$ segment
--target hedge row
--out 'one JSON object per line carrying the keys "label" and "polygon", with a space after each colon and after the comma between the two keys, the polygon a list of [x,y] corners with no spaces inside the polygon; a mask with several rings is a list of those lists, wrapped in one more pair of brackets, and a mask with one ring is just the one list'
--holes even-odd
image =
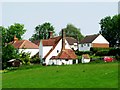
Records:
{"label": "hedge row", "polygon": [[92,48],[89,50],[93,53],[91,54],[95,54],[97,56],[114,56],[119,55],[120,57],[120,48]]}
{"label": "hedge row", "polygon": [[86,54],[98,56],[120,56],[120,48],[91,48],[90,51],[78,51],[74,52],[77,54],[75,55],[81,56],[82,54]]}

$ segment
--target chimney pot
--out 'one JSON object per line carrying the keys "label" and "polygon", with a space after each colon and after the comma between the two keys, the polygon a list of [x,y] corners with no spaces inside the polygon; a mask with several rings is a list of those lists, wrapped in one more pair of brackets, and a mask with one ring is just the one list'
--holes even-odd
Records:
{"label": "chimney pot", "polygon": [[17,39],[15,34],[14,39],[14,44],[17,40],[18,42],[18,37]]}
{"label": "chimney pot", "polygon": [[52,38],[53,37],[53,33],[54,32],[50,31],[49,32],[48,38]]}

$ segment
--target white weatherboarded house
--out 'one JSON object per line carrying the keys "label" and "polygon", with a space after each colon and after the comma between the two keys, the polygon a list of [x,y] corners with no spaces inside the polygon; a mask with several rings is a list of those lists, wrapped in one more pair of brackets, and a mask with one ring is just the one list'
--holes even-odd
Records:
{"label": "white weatherboarded house", "polygon": [[94,35],[89,35],[85,37],[85,38],[80,41],[79,46],[79,51],[89,51],[91,47],[100,48],[109,48],[109,42],[100,34],[96,34]]}
{"label": "white weatherboarded house", "polygon": [[39,52],[39,47],[35,44],[27,40],[18,40],[18,37],[17,39],[15,35],[14,37],[14,41],[9,43],[12,44],[17,50],[18,48],[18,52],[21,53],[22,52],[31,53],[30,56],[31,57],[35,55]]}
{"label": "white weatherboarded house", "polygon": [[56,65],[69,64],[78,63],[77,57],[74,52],[70,47],[70,46],[65,38],[65,35],[62,29],[62,36],[60,36],[52,38],[52,35],[49,35],[49,39],[42,40],[40,41],[39,50],[39,52],[40,50],[39,55],[43,64],[44,63],[47,65],[54,65],[52,64]]}

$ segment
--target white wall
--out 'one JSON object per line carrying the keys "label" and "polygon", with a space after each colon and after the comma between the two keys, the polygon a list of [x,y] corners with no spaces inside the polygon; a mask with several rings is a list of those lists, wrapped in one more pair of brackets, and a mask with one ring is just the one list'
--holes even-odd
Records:
{"label": "white wall", "polygon": [[[60,53],[62,46],[62,38],[58,43],[54,49],[48,56],[45,61],[45,62],[48,66],[49,62],[49,61],[52,56],[56,56]],[[57,49],[59,52],[57,54]]]}
{"label": "white wall", "polygon": [[39,49],[39,57],[41,57],[41,59],[45,57],[45,56],[50,50],[53,46],[43,46],[42,42],[40,42]]}
{"label": "white wall", "polygon": [[91,43],[104,43],[109,44],[109,43],[101,34]]}
{"label": "white wall", "polygon": [[43,54],[42,58],[44,58],[47,53],[51,50],[53,46],[43,46]]}
{"label": "white wall", "polygon": [[23,52],[22,51],[27,53],[31,53],[30,56],[31,57],[35,55],[39,52],[39,49],[19,49],[19,53]]}
{"label": "white wall", "polygon": [[[92,46],[92,44],[90,43],[87,44],[86,42],[86,44],[79,44],[79,51],[89,51]],[[81,45],[82,45],[84,46],[82,47]],[[89,44],[89,46],[87,45]]]}
{"label": "white wall", "polygon": [[[71,49],[69,44],[68,43],[66,39],[65,40],[65,49]],[[61,44],[62,46],[62,43]]]}
{"label": "white wall", "polygon": [[[58,43],[54,49],[48,56],[45,61],[47,65],[48,65],[50,61],[49,61],[52,56],[56,56],[61,52],[62,44],[62,38]],[[66,45],[65,43],[65,49],[71,49],[69,44],[68,43],[66,39],[65,41]],[[56,52],[59,51],[58,53]]]}
{"label": "white wall", "polygon": [[69,61],[63,60],[50,60],[49,63],[49,65],[52,65],[54,62],[54,65],[68,65],[73,64],[73,60],[67,60]]}
{"label": "white wall", "polygon": [[76,45],[70,45],[71,50],[73,48],[75,50],[79,49],[78,48],[78,46]]}

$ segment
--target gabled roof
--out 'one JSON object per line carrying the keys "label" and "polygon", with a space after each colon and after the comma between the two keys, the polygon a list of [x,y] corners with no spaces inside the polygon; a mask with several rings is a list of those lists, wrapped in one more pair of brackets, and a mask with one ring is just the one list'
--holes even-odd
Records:
{"label": "gabled roof", "polygon": [[61,36],[59,36],[57,37],[51,38],[43,40],[42,41],[43,46],[55,46],[57,43],[61,38]]}
{"label": "gabled roof", "polygon": [[13,42],[9,43],[12,44],[15,48],[20,49],[38,49],[39,47],[35,44],[27,40],[21,40]]}
{"label": "gabled roof", "polygon": [[[43,46],[53,46],[57,41],[61,39],[61,36],[57,36],[59,37],[56,37],[48,39],[42,40]],[[66,37],[67,42],[68,40],[69,45],[74,45],[74,43],[77,43],[77,40],[72,37]],[[37,40],[33,41],[33,43],[39,46],[40,42],[40,40]]]}
{"label": "gabled roof", "polygon": [[77,41],[75,38],[71,37],[66,37],[66,39],[70,46],[71,45],[75,45],[73,44],[78,42]]}
{"label": "gabled roof", "polygon": [[89,35],[85,37],[85,38],[80,41],[81,45],[83,43],[92,43],[99,35],[100,34],[97,34],[93,35]]}
{"label": "gabled roof", "polygon": [[61,51],[59,55],[58,53],[58,56],[52,56],[51,59],[76,59],[77,57],[73,50],[69,49],[65,49]]}
{"label": "gabled roof", "polygon": [[[53,46],[53,48],[51,48],[51,50],[46,54],[44,58],[47,58],[47,56],[52,52],[62,37],[60,36],[48,39],[48,43],[45,43],[44,40],[42,41],[43,42],[43,47],[44,45],[50,45],[51,44],[51,46]],[[52,42],[54,43],[52,44]],[[50,43],[50,44],[49,43]]]}

